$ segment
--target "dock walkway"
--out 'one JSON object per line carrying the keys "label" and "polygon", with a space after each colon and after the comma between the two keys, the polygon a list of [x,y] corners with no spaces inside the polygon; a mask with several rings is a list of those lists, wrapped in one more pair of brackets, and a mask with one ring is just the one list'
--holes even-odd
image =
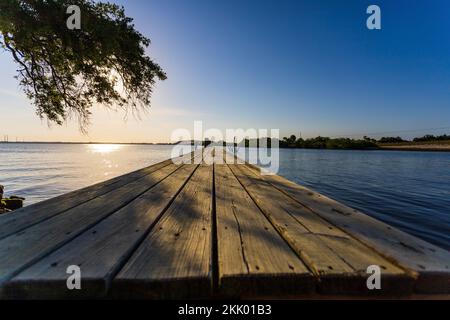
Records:
{"label": "dock walkway", "polygon": [[[419,295],[448,295],[450,291],[450,252],[408,234],[304,187],[276,175],[261,175],[258,168],[249,164],[236,164],[233,157],[224,156],[221,149],[208,149],[183,156],[177,160],[201,160],[190,164],[177,164],[170,160],[0,216],[0,299],[85,298],[192,298],[323,298],[341,296],[372,297],[411,297]],[[80,266],[81,290],[67,290],[67,268],[72,265]],[[366,269],[373,264],[381,269],[381,290],[369,290],[366,283],[369,276]]]}

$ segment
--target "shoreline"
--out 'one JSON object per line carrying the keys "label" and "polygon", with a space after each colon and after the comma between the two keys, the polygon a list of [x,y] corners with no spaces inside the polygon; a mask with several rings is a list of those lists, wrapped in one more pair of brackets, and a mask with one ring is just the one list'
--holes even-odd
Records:
{"label": "shoreline", "polygon": [[432,145],[434,146],[429,145],[405,146],[407,145],[403,146],[383,146],[378,149],[379,150],[403,151],[413,151],[432,152],[450,152],[450,145]]}
{"label": "shoreline", "polygon": [[281,147],[278,149],[293,149],[316,150],[333,150],[356,151],[381,151],[379,150],[386,151],[410,151],[433,152],[450,152],[450,145],[442,145],[426,146],[422,145],[412,146],[408,146],[380,146],[376,148],[299,148]]}
{"label": "shoreline", "polygon": [[[279,149],[295,149],[318,150],[334,150],[357,151],[367,150],[368,151],[384,150],[389,151],[410,151],[433,152],[450,152],[450,144],[423,144],[411,145],[404,144],[406,145],[382,145],[377,147],[365,148],[319,148],[285,147],[279,147]],[[94,144],[103,144],[126,145],[150,145],[154,146],[171,145],[176,145],[180,143],[144,143],[146,142],[137,143],[129,142],[131,143],[117,142],[38,142],[34,141],[16,142],[8,142],[0,141],[0,145],[15,144],[58,144],[63,145]],[[239,148],[243,148],[240,145]]]}

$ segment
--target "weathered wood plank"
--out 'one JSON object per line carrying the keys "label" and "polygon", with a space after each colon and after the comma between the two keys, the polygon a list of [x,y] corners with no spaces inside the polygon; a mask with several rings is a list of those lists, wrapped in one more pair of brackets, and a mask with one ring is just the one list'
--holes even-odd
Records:
{"label": "weathered wood plank", "polygon": [[14,276],[25,268],[36,262],[43,257],[71,240],[85,230],[91,227],[107,216],[124,206],[174,172],[179,166],[171,164],[124,186],[116,189],[106,194],[100,196],[92,200],[30,227],[20,232],[0,240],[0,284]]}
{"label": "weathered wood plank", "polygon": [[212,274],[211,266],[212,262],[211,230],[213,166],[200,165],[181,192],[114,280],[112,287],[113,295],[121,297],[162,298],[192,298],[209,296],[211,290]]}
{"label": "weathered wood plank", "polygon": [[415,286],[415,291],[419,293],[450,293],[450,252],[429,243],[402,231],[338,202],[305,187],[296,184],[282,177],[274,175],[275,176],[261,176],[265,180],[299,203],[308,208],[323,218],[350,234],[392,261],[408,269],[418,277]]}
{"label": "weathered wood plank", "polygon": [[[413,278],[405,274],[405,272],[353,238],[327,222],[311,211],[303,207],[263,180],[256,174],[244,165],[229,165],[233,172],[249,193],[262,211],[276,228],[298,253],[304,261],[316,274],[320,278],[319,287],[320,292],[344,294],[348,293],[369,294],[408,294],[412,291]],[[382,290],[368,290],[366,283],[368,276],[366,268],[371,265],[378,265],[382,270],[383,285]]]}
{"label": "weathered wood plank", "polygon": [[[78,190],[50,199],[31,205],[7,214],[0,215],[0,239],[7,237],[24,229],[84,203],[143,177],[164,167],[172,163],[172,159],[167,160],[139,170],[101,182],[91,186]],[[179,158],[190,157],[194,157],[193,153],[181,157]],[[199,156],[198,152],[195,156]]]}
{"label": "weathered wood plank", "polygon": [[202,164],[207,165],[213,165],[214,163],[215,148],[213,147],[207,147],[203,149],[203,151]]}
{"label": "weathered wood plank", "polygon": [[256,205],[225,164],[217,164],[215,168],[215,185],[218,257],[219,287],[220,293],[229,296],[258,296],[270,294],[280,297],[292,294],[300,294],[309,293],[315,290],[315,279],[301,260],[280,236]]}
{"label": "weathered wood plank", "polygon": [[224,163],[232,165],[241,164],[246,164],[246,161],[238,157],[231,152],[230,151],[229,149],[225,147],[226,148],[222,148],[222,152]]}
{"label": "weathered wood plank", "polygon": [[[52,298],[98,298],[106,296],[112,278],[121,268],[179,192],[198,165],[184,165],[184,166],[129,204],[84,232],[76,238],[22,272],[5,284],[2,291],[3,297],[12,298],[16,297],[33,299]],[[66,285],[67,275],[66,270],[69,265],[80,266],[82,275],[81,290],[68,290]]]}
{"label": "weathered wood plank", "polygon": [[214,164],[224,164],[224,148],[220,146],[216,146],[215,148],[214,146],[213,159]]}

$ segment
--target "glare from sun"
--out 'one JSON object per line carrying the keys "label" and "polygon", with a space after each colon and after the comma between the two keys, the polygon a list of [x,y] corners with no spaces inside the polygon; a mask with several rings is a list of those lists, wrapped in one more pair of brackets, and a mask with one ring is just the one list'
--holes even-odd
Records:
{"label": "glare from sun", "polygon": [[89,147],[93,153],[110,153],[119,150],[121,147],[121,145],[113,144],[90,144]]}

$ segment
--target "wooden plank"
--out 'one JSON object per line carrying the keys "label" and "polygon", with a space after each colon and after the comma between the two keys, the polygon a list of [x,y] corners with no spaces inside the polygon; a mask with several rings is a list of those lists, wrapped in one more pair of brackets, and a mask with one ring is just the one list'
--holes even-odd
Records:
{"label": "wooden plank", "polygon": [[218,255],[219,291],[226,296],[258,296],[271,294],[279,297],[291,294],[301,294],[310,293],[315,290],[315,279],[301,260],[280,236],[239,183],[227,165],[218,163],[215,167],[215,187]]}
{"label": "wooden plank", "polygon": [[296,184],[279,176],[262,176],[263,179],[299,203],[333,224],[350,234],[392,261],[410,270],[412,274],[418,277],[415,286],[415,291],[419,293],[450,293],[450,252],[436,246],[404,232],[336,201],[307,188]]}
{"label": "wooden plank", "polygon": [[242,159],[238,157],[231,152],[226,148],[222,148],[222,152],[224,159],[224,163],[231,165],[240,164],[244,164],[247,162]]}
{"label": "wooden plank", "polygon": [[221,149],[221,147],[215,146],[209,146],[203,149],[203,151],[202,159],[201,160],[201,164],[208,165],[218,164],[222,164],[224,163],[223,158],[223,153]]}
{"label": "wooden plank", "polygon": [[[31,205],[7,214],[0,215],[0,239],[4,238],[15,233],[70,209],[74,207],[82,204],[143,177],[164,167],[172,163],[172,159],[170,159],[139,170],[78,190],[50,199]],[[194,154],[189,154],[182,157],[192,157]]]}
{"label": "wooden plank", "polygon": [[215,148],[213,147],[207,147],[203,149],[203,153],[202,164],[207,165],[212,165],[214,164],[214,160]]}
{"label": "wooden plank", "polygon": [[213,157],[213,163],[221,165],[221,164],[225,164],[224,157],[224,148],[221,146],[215,146],[214,149],[214,151],[212,155]]}
{"label": "wooden plank", "polygon": [[91,227],[107,216],[124,206],[158,183],[176,170],[179,166],[171,164],[164,167],[159,170],[117,189],[71,209],[13,235],[0,240],[0,284],[14,276],[25,268],[36,262],[43,257],[71,240],[85,230]]}
{"label": "wooden plank", "polygon": [[[104,297],[113,277],[125,263],[187,181],[198,165],[184,165],[184,166],[129,204],[86,231],[70,242],[41,260],[6,283],[3,289],[3,297],[24,299],[63,298],[97,298]],[[83,290],[68,290],[66,285],[67,275],[66,270],[69,265],[80,265],[82,277],[81,286]]]}
{"label": "wooden plank", "polygon": [[[298,253],[309,267],[313,270],[320,280],[318,287],[320,292],[330,294],[407,294],[412,292],[413,278],[372,250],[339,229],[327,222],[311,211],[305,208],[266,182],[244,165],[229,165],[233,172],[249,193],[262,211],[275,227]],[[382,270],[383,283],[382,290],[369,290],[365,284],[368,276],[366,268],[371,265],[378,265]]]}
{"label": "wooden plank", "polygon": [[211,267],[212,263],[211,251],[212,225],[212,184],[213,166],[200,165],[194,174],[169,208],[114,280],[112,287],[113,295],[118,297],[161,298],[195,298],[209,296],[211,291],[212,273]]}
{"label": "wooden plank", "polygon": [[197,164],[199,163],[201,158],[202,158],[202,149],[198,149],[193,151],[189,154],[192,156],[188,157],[185,155],[184,155],[170,159],[171,161],[172,159],[172,163],[179,165],[186,164]]}

